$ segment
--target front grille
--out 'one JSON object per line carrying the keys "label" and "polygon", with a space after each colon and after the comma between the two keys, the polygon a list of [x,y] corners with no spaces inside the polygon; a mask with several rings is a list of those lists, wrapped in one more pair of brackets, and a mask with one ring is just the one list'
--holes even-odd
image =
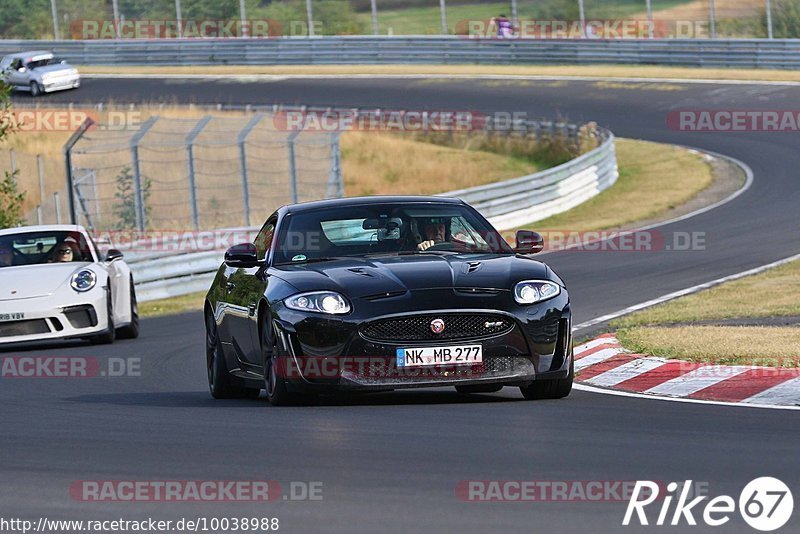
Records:
{"label": "front grille", "polygon": [[[475,339],[508,333],[514,326],[514,321],[506,316],[491,314],[427,314],[421,315],[379,320],[366,324],[361,330],[362,336],[369,340],[381,342],[412,342],[450,340],[454,339],[463,340]],[[431,328],[431,322],[437,319],[444,321],[444,330],[438,334],[434,333]]]}
{"label": "front grille", "polygon": [[50,333],[50,329],[45,319],[32,319],[30,320],[25,320],[5,322],[0,322],[0,337],[7,337],[29,335],[35,334]]}

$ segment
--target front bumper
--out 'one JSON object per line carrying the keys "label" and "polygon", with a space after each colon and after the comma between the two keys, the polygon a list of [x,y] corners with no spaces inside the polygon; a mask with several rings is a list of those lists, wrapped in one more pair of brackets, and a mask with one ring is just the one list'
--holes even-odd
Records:
{"label": "front bumper", "polygon": [[[427,295],[422,303],[414,300],[390,299],[373,309],[375,313],[342,318],[313,316],[283,309],[275,323],[278,336],[282,370],[289,385],[299,389],[330,388],[348,390],[379,390],[405,388],[490,384],[525,386],[538,379],[566,377],[569,371],[571,339],[571,315],[567,293],[540,304],[526,307],[518,306],[505,294],[460,300],[461,308],[441,307],[441,303],[453,303],[452,291],[447,299],[442,295]],[[376,339],[370,326],[385,321],[413,318],[426,325],[433,318],[444,316],[448,322],[467,316],[480,316],[474,332],[459,332],[456,338],[441,339],[432,334],[426,339],[420,339],[419,332],[403,340],[403,330],[395,330],[394,339]],[[397,367],[397,348],[434,347],[475,344],[482,346],[483,360],[480,364],[446,365],[418,367]],[[498,332],[480,332],[482,324],[493,323],[495,319],[510,326]]]}
{"label": "front bumper", "polygon": [[42,85],[44,92],[51,92],[76,88],[80,86],[80,78],[79,74],[74,76],[64,76],[52,79],[48,79],[47,81],[43,81]]}
{"label": "front bumper", "polygon": [[105,291],[91,291],[81,296],[80,300],[66,304],[58,303],[53,296],[47,296],[24,299],[3,301],[3,312],[0,312],[0,344],[82,337],[103,333],[108,330],[108,318],[106,312]]}

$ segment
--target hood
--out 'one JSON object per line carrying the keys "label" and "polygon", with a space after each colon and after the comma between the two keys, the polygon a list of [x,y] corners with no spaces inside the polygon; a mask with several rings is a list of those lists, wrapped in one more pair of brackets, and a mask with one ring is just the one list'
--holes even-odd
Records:
{"label": "hood", "polygon": [[[91,264],[85,262],[72,262],[68,263],[59,263],[30,265],[0,268],[0,301],[40,297],[51,295],[64,284],[68,284],[72,274]],[[97,269],[93,269],[98,276],[98,285],[101,273]]]}
{"label": "hood", "polygon": [[356,257],[302,265],[276,267],[279,276],[301,291],[326,290],[337,291],[355,298],[374,296],[382,293],[434,289],[465,288],[484,288],[510,290],[513,284],[522,279],[543,278],[547,277],[547,267],[542,263],[526,257],[503,254],[490,254],[426,255],[419,255],[360,258]]}
{"label": "hood", "polygon": [[58,73],[67,74],[75,68],[67,64],[53,64],[55,65],[50,65],[38,67],[32,70],[32,72],[41,74],[48,73]]}

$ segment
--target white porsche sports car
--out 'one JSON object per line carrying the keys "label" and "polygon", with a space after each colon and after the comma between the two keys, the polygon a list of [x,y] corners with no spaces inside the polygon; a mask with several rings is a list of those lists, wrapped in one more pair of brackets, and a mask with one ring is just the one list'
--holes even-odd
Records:
{"label": "white porsche sports car", "polygon": [[120,251],[111,248],[102,255],[91,237],[83,227],[75,225],[49,225],[13,228],[0,230],[0,344],[30,341],[76,338],[84,338],[96,343],[112,343],[115,338],[138,338],[139,326],[138,311],[131,272]]}

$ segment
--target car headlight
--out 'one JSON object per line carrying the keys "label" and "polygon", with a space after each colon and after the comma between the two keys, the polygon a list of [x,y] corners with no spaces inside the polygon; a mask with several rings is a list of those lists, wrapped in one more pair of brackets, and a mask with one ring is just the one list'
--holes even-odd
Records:
{"label": "car headlight", "polygon": [[517,283],[514,287],[514,295],[515,301],[519,304],[532,304],[546,300],[559,295],[561,291],[561,287],[554,282],[542,280],[525,280]]}
{"label": "car headlight", "polygon": [[75,291],[84,292],[91,290],[96,285],[97,277],[95,273],[88,269],[84,269],[73,274],[71,278],[70,285]]}
{"label": "car headlight", "polygon": [[284,302],[287,307],[294,310],[316,312],[330,314],[343,314],[348,313],[351,309],[349,304],[345,298],[339,293],[328,291],[302,293],[288,298]]}

